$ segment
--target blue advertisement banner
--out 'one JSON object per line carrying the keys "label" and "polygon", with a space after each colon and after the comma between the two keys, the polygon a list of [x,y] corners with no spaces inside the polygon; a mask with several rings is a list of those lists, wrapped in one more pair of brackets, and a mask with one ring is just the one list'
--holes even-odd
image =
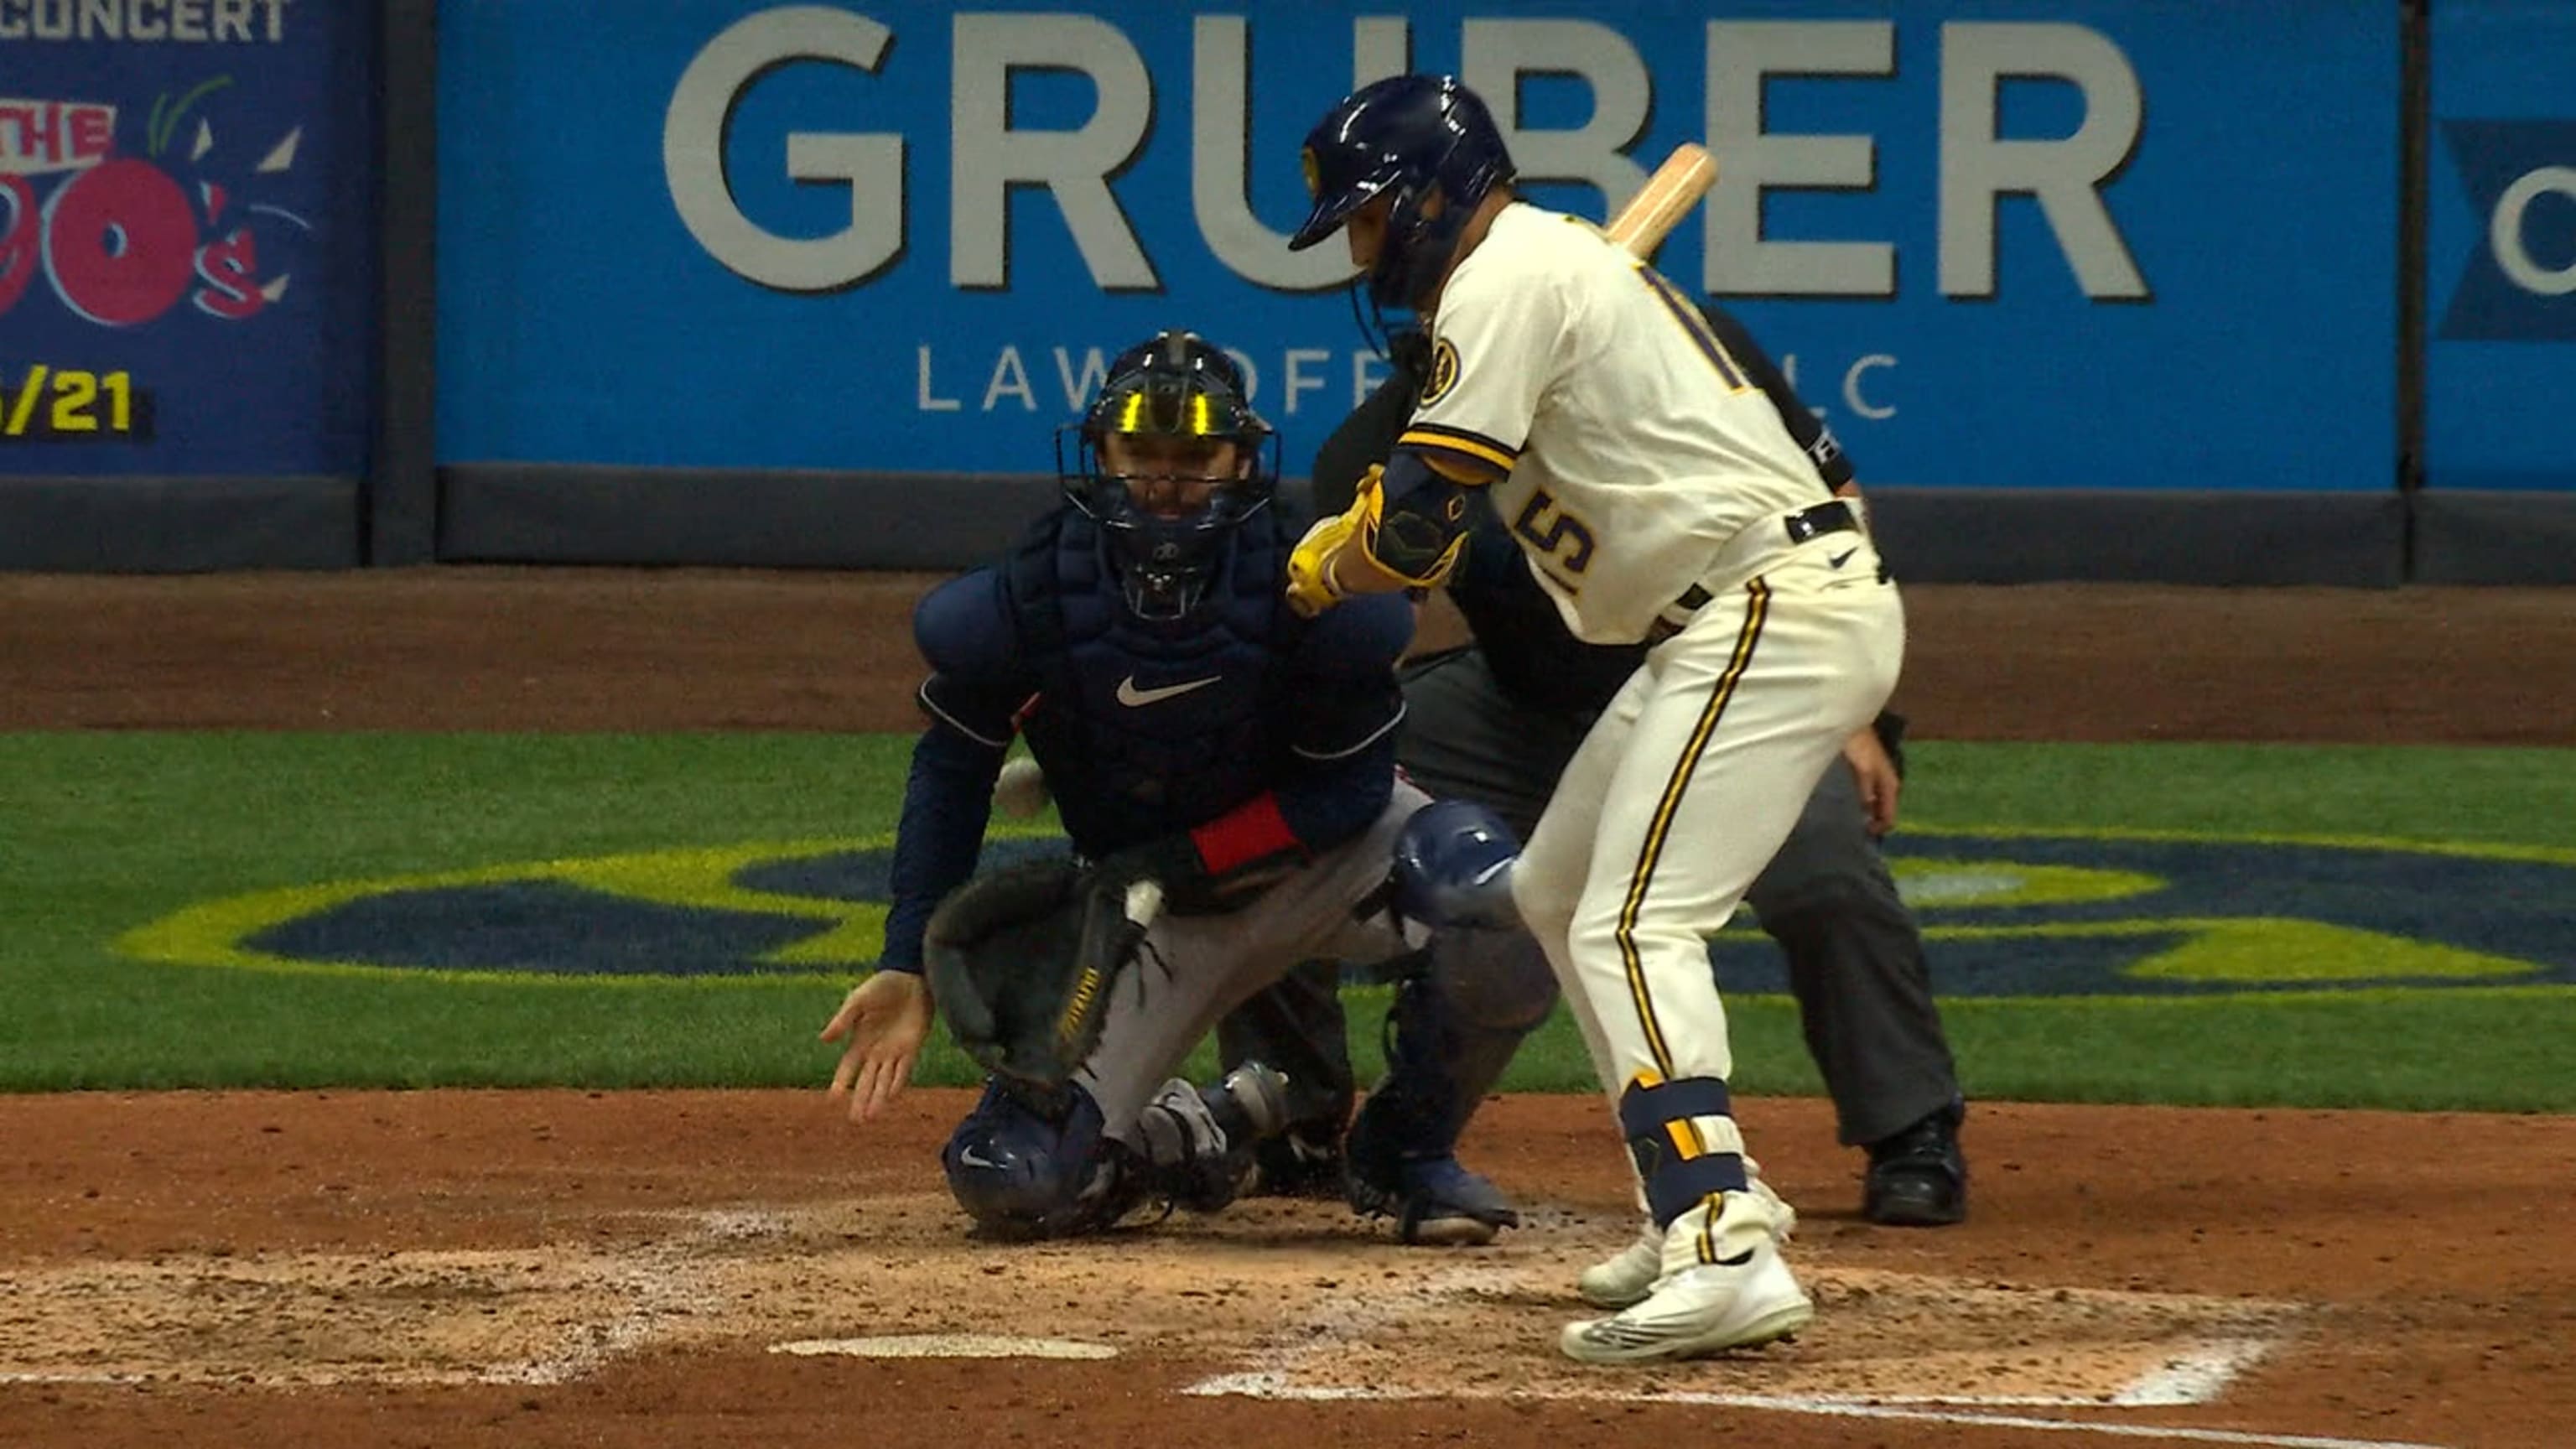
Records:
{"label": "blue advertisement banner", "polygon": [[1357,82],[1408,69],[1461,72],[1496,108],[1534,200],[1601,219],[1680,141],[1707,140],[1725,174],[1657,257],[1668,277],[1735,307],[1841,435],[1872,485],[2386,490],[2395,430],[2398,5],[2310,0],[2241,7],[2179,0],[1715,0],[1699,5],[1443,0],[1402,8],[1350,0],[1200,11],[1156,1],[807,5],[691,0],[608,10],[578,0],[450,0],[441,16],[440,461],[1030,472],[1051,467],[1050,441],[1122,343],[1178,324],[1238,350],[1294,471],[1384,368],[1353,319],[1338,245],[1290,254],[1283,239],[1306,209],[1297,149],[1309,125]]}
{"label": "blue advertisement banner", "polygon": [[2559,0],[2445,0],[2431,12],[2432,125],[2427,230],[2427,320],[2425,471],[2427,486],[2500,489],[2576,489],[2576,264],[2576,9]]}
{"label": "blue advertisement banner", "polygon": [[365,461],[372,289],[371,6],[291,0],[0,0],[0,475],[356,475]]}

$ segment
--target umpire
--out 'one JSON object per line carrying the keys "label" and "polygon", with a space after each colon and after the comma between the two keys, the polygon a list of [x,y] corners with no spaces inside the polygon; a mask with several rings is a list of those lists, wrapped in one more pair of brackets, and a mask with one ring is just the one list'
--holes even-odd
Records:
{"label": "umpire", "polygon": [[[1784,846],[1753,884],[1746,899],[1785,954],[1806,1042],[1837,1108],[1840,1141],[1868,1153],[1862,1214],[1875,1224],[1932,1226],[1961,1222],[1967,1210],[1967,1168],[1957,1140],[1965,1104],[1931,991],[1918,924],[1899,897],[1875,839],[1894,821],[1902,720],[1886,714],[1846,748],[1847,769],[1828,767]],[[1407,714],[1398,748],[1401,767],[1436,799],[1455,796],[1486,803],[1527,839],[1560,775],[1599,713],[1642,660],[1647,645],[1590,645],[1575,639],[1527,569],[1517,545],[1481,493],[1464,555],[1446,585],[1476,643],[1409,663],[1403,683]],[[1273,1192],[1337,1189],[1339,1136],[1355,1090],[1334,962],[1307,963],[1221,1020],[1217,1036],[1226,1066],[1265,1061],[1287,1072],[1297,1127],[1263,1148],[1263,1178]],[[1312,473],[1319,517],[1345,509],[1361,477],[1393,450],[1428,371],[1425,341],[1414,332],[1397,338],[1394,373],[1321,446]],[[1760,385],[1830,488],[1848,490],[1854,472],[1833,438],[1734,317],[1703,303],[1717,336]]]}

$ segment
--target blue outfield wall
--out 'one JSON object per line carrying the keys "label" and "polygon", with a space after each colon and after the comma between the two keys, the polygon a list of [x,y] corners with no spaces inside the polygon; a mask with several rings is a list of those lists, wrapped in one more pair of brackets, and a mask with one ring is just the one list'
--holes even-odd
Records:
{"label": "blue outfield wall", "polygon": [[2417,561],[2420,576],[2435,580],[2498,577],[2576,583],[2576,313],[2576,7],[2561,0],[2445,0],[2432,9],[2426,265],[2425,450]]}
{"label": "blue outfield wall", "polygon": [[1742,308],[1883,485],[2384,489],[2393,432],[2352,423],[2394,414],[2397,12],[2335,0],[2263,5],[1920,3],[1893,19],[1804,20],[1817,6],[1726,4],[1719,20],[1633,3],[1566,21],[1561,2],[1413,6],[1411,24],[1358,17],[1352,4],[1272,7],[1249,22],[1141,0],[1085,7],[766,8],[739,0],[679,0],[619,21],[608,45],[586,0],[452,4],[442,21],[442,117],[452,158],[442,198],[442,460],[984,472],[1036,469],[1105,350],[1179,320],[1236,345],[1251,364],[1259,405],[1312,441],[1380,373],[1338,289],[1349,265],[1334,249],[1291,255],[1281,237],[1304,211],[1298,142],[1353,81],[1412,64],[1464,73],[1522,128],[1514,149],[1541,199],[1601,218],[1673,144],[1708,136],[1725,167],[1723,191],[1666,244],[1662,270]]}
{"label": "blue outfield wall", "polygon": [[[1288,432],[1291,472],[1381,370],[1341,291],[1346,258],[1284,249],[1304,200],[1296,152],[1306,126],[1355,82],[1404,68],[1459,70],[1499,108],[1536,199],[1602,218],[1675,143],[1706,137],[1726,178],[1658,258],[1667,274],[1738,306],[1881,489],[2146,493],[2330,494],[2335,547],[2395,550],[2399,10],[2322,0],[2249,7],[2035,0],[1849,6],[1825,20],[1811,3],[1565,6],[1514,0],[1416,6],[1402,19],[1349,3],[1267,8],[1250,19],[1148,3],[847,8],[682,0],[618,20],[611,44],[582,0],[451,3],[441,17],[440,433],[450,551],[495,552],[540,521],[559,539],[622,489],[731,488],[737,470],[815,470],[823,488],[991,515],[1002,497],[929,475],[1044,473],[1052,435],[1121,343],[1179,322],[1239,349],[1262,407]],[[2209,558],[2203,510],[2115,497],[2069,514],[2077,532],[2146,510],[2183,525],[2177,562]],[[1989,539],[1926,538],[1915,556],[1952,575],[2022,538],[2020,521]],[[2296,531],[2255,573],[2305,577]],[[885,530],[854,512],[848,548],[863,551]],[[647,528],[633,555],[687,541]]]}
{"label": "blue outfield wall", "polygon": [[375,310],[373,22],[370,6],[240,0],[219,4],[66,4],[0,0],[0,524],[0,567],[223,567],[254,563],[341,566],[355,563],[372,397],[368,354]]}
{"label": "blue outfield wall", "polygon": [[1052,498],[1053,437],[1124,342],[1178,323],[1233,345],[1300,474],[1314,446],[1384,369],[1351,310],[1338,250],[1285,251],[1304,200],[1296,150],[1308,124],[1356,82],[1404,69],[1462,71],[1499,109],[1535,199],[1601,218],[1679,141],[1706,139],[1725,177],[1657,258],[1666,274],[1739,310],[1850,447],[1904,572],[1918,580],[2157,579],[2202,583],[2576,580],[2576,411],[2565,407],[2576,283],[2576,6],[2553,0],[1703,0],[1441,0],[1216,8],[1148,0],[916,0],[784,5],[754,0],[0,0],[0,567],[189,568],[481,559],[944,567],[985,555]]}

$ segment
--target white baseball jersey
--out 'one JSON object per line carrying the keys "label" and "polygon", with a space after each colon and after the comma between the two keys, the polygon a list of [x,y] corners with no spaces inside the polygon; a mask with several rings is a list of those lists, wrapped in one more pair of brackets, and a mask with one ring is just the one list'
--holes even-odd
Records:
{"label": "white baseball jersey", "polygon": [[1769,399],[1726,351],[1689,298],[1586,220],[1517,202],[1497,213],[1486,236],[1448,277],[1433,317],[1433,368],[1401,444],[1435,457],[1448,472],[1496,481],[1494,501],[1575,635],[1596,643],[1643,639],[1659,613],[1695,584],[1719,593],[1744,581],[1791,544],[1784,530],[1771,548],[1730,548],[1721,573],[1719,552],[1753,526],[1831,496]]}

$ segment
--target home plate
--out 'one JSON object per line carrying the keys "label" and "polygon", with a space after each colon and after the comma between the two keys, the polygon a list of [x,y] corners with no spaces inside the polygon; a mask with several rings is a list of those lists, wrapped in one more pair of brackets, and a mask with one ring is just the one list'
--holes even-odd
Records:
{"label": "home plate", "polygon": [[1089,1360],[1112,1358],[1118,1351],[1111,1345],[1064,1339],[965,1334],[934,1334],[800,1340],[772,1344],[769,1352],[805,1356],[843,1356],[877,1358],[1031,1358]]}

